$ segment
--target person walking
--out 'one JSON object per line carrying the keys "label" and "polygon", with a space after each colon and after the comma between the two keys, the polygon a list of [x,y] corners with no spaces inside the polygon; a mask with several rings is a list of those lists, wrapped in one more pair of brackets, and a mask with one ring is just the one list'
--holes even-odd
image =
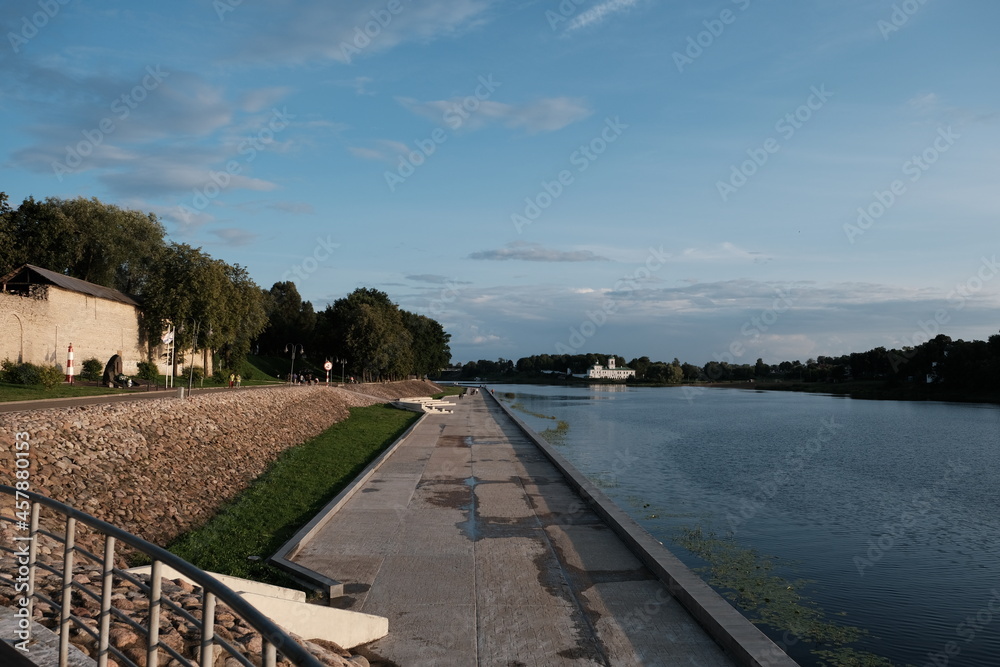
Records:
{"label": "person walking", "polygon": [[235,379],[236,385],[236,387],[241,387],[241,374],[237,374]]}
{"label": "person walking", "polygon": [[235,376],[232,372],[229,377],[229,388],[233,388],[235,379]]}

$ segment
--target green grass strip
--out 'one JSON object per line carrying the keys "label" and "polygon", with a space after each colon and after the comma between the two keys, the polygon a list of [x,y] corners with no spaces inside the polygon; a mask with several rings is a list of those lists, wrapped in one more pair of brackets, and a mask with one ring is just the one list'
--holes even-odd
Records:
{"label": "green grass strip", "polygon": [[40,385],[24,385],[0,383],[0,402],[36,400],[43,400],[57,398],[78,397],[109,394],[120,394],[127,393],[123,390],[99,387],[79,382],[73,385],[65,384],[58,385],[51,390],[47,390]]}
{"label": "green grass strip", "polygon": [[310,441],[285,451],[265,473],[205,525],[178,538],[167,549],[204,570],[285,586],[295,585],[284,573],[265,561],[301,527],[314,517],[324,506],[363,471],[365,467],[398,438],[420,416],[414,413],[378,405],[351,409],[349,418],[336,424]]}
{"label": "green grass strip", "polygon": [[432,395],[433,399],[439,400],[445,397],[454,396],[464,393],[465,389],[464,387],[456,386],[447,386],[443,387],[443,391]]}

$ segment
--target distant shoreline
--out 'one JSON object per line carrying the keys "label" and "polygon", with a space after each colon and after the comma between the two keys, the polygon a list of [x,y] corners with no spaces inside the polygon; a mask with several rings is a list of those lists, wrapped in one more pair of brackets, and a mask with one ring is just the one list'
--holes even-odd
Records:
{"label": "distant shoreline", "polygon": [[533,384],[557,386],[583,386],[592,385],[625,386],[636,388],[681,387],[693,387],[812,393],[837,395],[862,400],[937,401],[944,402],[1000,404],[1000,391],[987,392],[949,389],[941,385],[904,384],[893,386],[883,381],[852,381],[837,383],[789,381],[684,383],[680,384],[648,383],[589,382],[582,380],[566,382],[554,381],[550,378],[506,378],[502,380],[488,379],[480,382],[497,385],[510,384]]}
{"label": "distant shoreline", "polygon": [[785,391],[839,395],[862,400],[938,401],[943,402],[1000,404],[1000,391],[987,392],[949,389],[941,385],[928,385],[906,384],[895,386],[888,385],[882,381],[855,381],[839,383],[773,382],[737,383],[729,384],[721,383],[707,384],[702,386],[745,389],[750,388],[767,391]]}

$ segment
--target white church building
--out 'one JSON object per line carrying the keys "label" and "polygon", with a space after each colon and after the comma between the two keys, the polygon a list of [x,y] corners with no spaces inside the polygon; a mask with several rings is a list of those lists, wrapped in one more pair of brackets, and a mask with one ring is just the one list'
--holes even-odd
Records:
{"label": "white church building", "polygon": [[587,377],[591,379],[601,379],[624,380],[635,377],[636,371],[629,368],[616,368],[616,361],[614,357],[609,357],[608,362],[608,367],[606,368],[599,364],[596,364],[588,370]]}

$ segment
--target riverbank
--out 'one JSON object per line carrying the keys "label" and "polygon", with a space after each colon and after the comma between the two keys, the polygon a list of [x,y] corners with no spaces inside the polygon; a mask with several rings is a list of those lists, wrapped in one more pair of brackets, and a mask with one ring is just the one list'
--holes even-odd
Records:
{"label": "riverbank", "polygon": [[750,388],[769,391],[786,391],[840,395],[856,399],[873,400],[934,401],[970,403],[985,403],[1000,404],[1000,390],[991,392],[981,392],[950,388],[944,385],[932,384],[904,384],[892,385],[883,381],[859,381],[835,383],[782,382],[732,383],[722,383],[702,386],[745,389]]}
{"label": "riverbank", "polygon": [[488,381],[488,384],[499,386],[520,384],[527,385],[578,387],[599,386],[611,388],[687,388],[691,390],[715,388],[813,393],[845,396],[856,399],[869,400],[932,401],[967,403],[981,403],[1000,404],[1000,387],[994,391],[978,391],[952,388],[941,384],[901,383],[893,384],[883,380],[835,382],[806,382],[795,380],[713,382],[697,382],[676,384],[635,381],[621,382],[575,378],[566,379],[554,376],[546,378],[532,377],[528,378],[516,377]]}

